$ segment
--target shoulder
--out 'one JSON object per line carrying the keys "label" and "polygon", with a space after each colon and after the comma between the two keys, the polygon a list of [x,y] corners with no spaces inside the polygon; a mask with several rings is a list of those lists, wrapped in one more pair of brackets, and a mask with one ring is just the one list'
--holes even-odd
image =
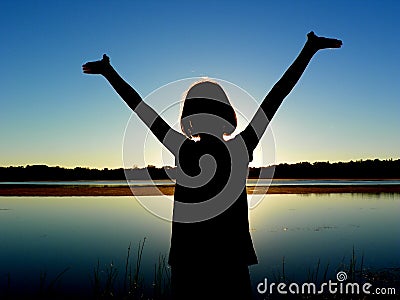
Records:
{"label": "shoulder", "polygon": [[198,148],[197,142],[191,139],[187,138],[186,138],[180,146],[179,149],[178,153],[181,155],[183,154],[181,153],[186,153],[193,151]]}
{"label": "shoulder", "polygon": [[249,161],[252,161],[253,157],[253,152],[257,144],[248,139],[246,139],[246,134],[244,135],[243,136],[243,132],[229,140],[228,141],[232,148],[242,153],[242,155],[246,155],[247,154],[249,158]]}

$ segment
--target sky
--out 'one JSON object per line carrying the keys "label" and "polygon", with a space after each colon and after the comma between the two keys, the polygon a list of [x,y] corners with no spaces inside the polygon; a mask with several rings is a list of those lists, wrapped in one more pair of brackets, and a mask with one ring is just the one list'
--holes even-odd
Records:
{"label": "sky", "polygon": [[[304,44],[308,32],[312,30],[319,35],[338,38],[344,42],[341,49],[320,51],[313,59],[294,90],[286,99],[271,123],[270,137],[263,138],[256,156],[258,164],[310,161],[344,161],[364,159],[395,159],[400,157],[400,61],[399,57],[400,37],[398,33],[400,6],[398,1],[142,1],[4,1],[0,1],[0,85],[0,166],[46,164],[51,166],[105,168],[118,168],[126,165],[173,164],[173,159],[167,156],[160,164],[161,144],[151,140],[146,129],[102,77],[82,74],[81,66],[84,62],[99,59],[104,52],[108,54],[115,69],[136,89],[146,102],[160,112],[177,103],[165,117],[171,125],[177,125],[182,91],[162,97],[163,87],[171,82],[190,83],[186,78],[205,77],[220,79],[223,88],[236,86],[252,96],[231,101],[237,110],[257,106],[295,58]],[[251,116],[249,111],[244,111],[244,124]],[[151,97],[156,89],[161,96]]]}

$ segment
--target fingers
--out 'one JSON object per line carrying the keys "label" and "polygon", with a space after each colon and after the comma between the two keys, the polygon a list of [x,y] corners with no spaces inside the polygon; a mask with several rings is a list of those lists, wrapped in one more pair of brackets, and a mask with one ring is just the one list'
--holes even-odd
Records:
{"label": "fingers", "polygon": [[333,39],[332,39],[329,46],[326,47],[329,48],[341,48],[342,44],[342,41],[341,40]]}
{"label": "fingers", "polygon": [[309,39],[312,38],[316,37],[315,33],[312,31],[308,33],[307,36]]}
{"label": "fingers", "polygon": [[[342,41],[337,39],[324,37],[318,36],[312,31],[310,31],[307,35],[308,40],[309,40],[313,42],[317,42],[321,44],[323,43],[327,44],[330,43],[332,48],[339,48],[343,45]],[[326,44],[325,46],[327,46]]]}
{"label": "fingers", "polygon": [[92,73],[92,70],[88,64],[87,62],[86,64],[82,65],[82,67],[83,73],[90,74]]}
{"label": "fingers", "polygon": [[110,58],[105,54],[103,54],[102,60],[108,62],[106,63],[110,63]]}
{"label": "fingers", "polygon": [[86,62],[84,65],[82,65],[83,72],[89,74],[101,74],[104,70],[109,64],[110,62],[109,57],[105,54],[104,54],[101,60],[95,61]]}
{"label": "fingers", "polygon": [[86,73],[91,74],[98,73],[98,71],[100,64],[101,61],[95,61],[93,62],[88,62],[83,65],[82,66],[83,72]]}

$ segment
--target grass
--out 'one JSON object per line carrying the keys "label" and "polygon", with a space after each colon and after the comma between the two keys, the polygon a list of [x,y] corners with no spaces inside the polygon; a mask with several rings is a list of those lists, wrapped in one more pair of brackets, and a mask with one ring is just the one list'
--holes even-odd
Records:
{"label": "grass", "polygon": [[139,241],[135,258],[131,254],[132,248],[130,243],[128,247],[125,261],[125,265],[121,276],[119,267],[115,265],[113,261],[102,268],[99,258],[90,275],[91,295],[82,295],[71,293],[67,295],[63,294],[62,285],[62,278],[67,273],[70,268],[65,268],[50,280],[47,271],[41,271],[39,275],[39,282],[37,291],[29,295],[20,288],[12,289],[12,282],[11,273],[6,273],[6,283],[4,286],[0,285],[0,299],[4,300],[19,299],[58,299],[62,300],[77,299],[90,299],[97,300],[110,299],[133,300],[159,300],[170,299],[170,272],[165,255],[160,254],[157,261],[154,265],[154,277],[153,282],[149,285],[146,284],[142,275],[142,259],[146,238],[142,239],[144,240]]}
{"label": "grass", "polygon": [[63,275],[71,268],[67,267],[59,273],[47,284],[47,272],[45,271],[41,271],[40,274],[40,279],[38,295],[41,298],[54,296],[57,292],[59,286],[61,286],[61,280],[63,276]]}
{"label": "grass", "polygon": [[[168,299],[170,294],[170,274],[166,259],[166,256],[160,254],[157,262],[154,267],[154,279],[151,285],[151,288],[146,287],[143,277],[141,273],[142,257],[146,239],[145,237],[138,245],[136,255],[136,259],[132,263],[131,250],[131,243],[129,244],[125,262],[124,274],[122,279],[119,276],[118,270],[113,262],[107,266],[104,272],[105,276],[101,276],[100,264],[99,260],[93,271],[91,279],[93,295],[93,299],[127,299],[131,300],[144,299],[152,299],[156,300],[161,299]],[[152,290],[152,295],[148,295],[150,290]],[[122,280],[122,285],[120,281],[118,281]]]}
{"label": "grass", "polygon": [[[70,268],[65,268],[50,280],[46,271],[40,272],[37,294],[20,296],[20,292],[12,290],[12,279],[10,273],[6,273],[6,284],[0,290],[0,299],[8,300],[13,299],[58,299],[62,300],[77,299],[89,299],[100,300],[107,299],[130,300],[166,300],[171,299],[171,276],[165,255],[160,254],[157,261],[154,265],[153,279],[151,283],[146,283],[142,274],[142,260],[146,237],[137,244],[136,255],[132,255],[132,244],[128,246],[124,265],[121,269],[112,262],[103,267],[99,259],[90,274],[91,295],[63,295],[62,290],[62,278]],[[328,277],[329,271],[336,273],[340,271],[345,271],[348,277],[346,282],[356,282],[360,284],[368,282],[375,287],[395,287],[398,293],[400,289],[400,268],[394,268],[375,270],[365,268],[364,261],[364,253],[358,258],[354,246],[349,258],[344,257],[336,267],[331,270],[331,266],[329,262],[323,266],[319,258],[315,265],[305,270],[305,282],[314,283],[318,286],[330,279],[336,282],[336,278]],[[281,295],[277,293],[268,295],[255,294],[255,299],[341,299],[347,295],[334,294],[312,295],[307,294],[301,295]],[[272,270],[272,278],[275,283],[282,282],[288,284],[295,282],[301,286],[301,282],[293,280],[286,274],[289,267],[283,256],[280,270]],[[352,295],[351,299],[369,299],[365,294]]]}

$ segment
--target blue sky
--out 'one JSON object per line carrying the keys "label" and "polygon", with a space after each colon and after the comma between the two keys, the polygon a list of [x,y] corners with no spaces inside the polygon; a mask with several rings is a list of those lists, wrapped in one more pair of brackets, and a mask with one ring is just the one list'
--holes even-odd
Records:
{"label": "blue sky", "polygon": [[[131,113],[102,77],[83,75],[80,67],[85,61],[99,59],[103,53],[109,54],[113,65],[127,81],[131,83],[143,97],[163,85],[183,78],[203,76],[218,78],[234,83],[247,91],[260,103],[265,95],[294,59],[304,44],[306,33],[313,29],[317,34],[343,39],[343,49],[322,51],[315,56],[299,83],[285,101],[272,123],[275,140],[275,159],[276,163],[306,161],[343,161],[372,158],[398,158],[400,151],[400,97],[399,22],[400,4],[396,1],[178,1],[169,3],[162,1],[44,1],[1,1],[0,8],[1,67],[0,72],[0,162],[0,166],[36,164],[59,165],[69,167],[81,166],[114,168],[122,166],[122,146],[124,131]],[[138,145],[144,145],[145,129],[136,119],[138,125],[135,137]],[[166,99],[150,104],[160,111],[174,100]],[[271,146],[266,137],[261,146],[266,149]],[[167,121],[174,124],[180,115],[174,115]],[[141,165],[144,158],[137,154],[137,164]]]}

